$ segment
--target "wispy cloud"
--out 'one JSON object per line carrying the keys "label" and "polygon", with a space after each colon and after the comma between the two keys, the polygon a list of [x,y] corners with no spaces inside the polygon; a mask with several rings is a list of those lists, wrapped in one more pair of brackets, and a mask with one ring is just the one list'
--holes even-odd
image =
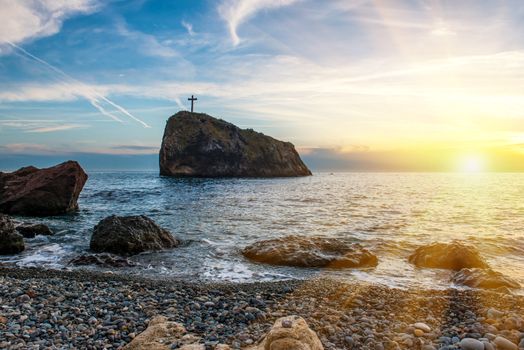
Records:
{"label": "wispy cloud", "polygon": [[98,0],[82,0],[60,1],[51,0],[27,1],[20,1],[0,0],[0,7],[0,49],[0,56],[2,52],[7,52],[7,47],[1,43],[13,42],[18,44],[31,39],[53,35],[60,31],[63,22],[68,18],[77,14],[84,14],[94,12],[102,6]]}
{"label": "wispy cloud", "polygon": [[141,53],[150,56],[166,58],[171,58],[179,56],[176,50],[169,46],[159,42],[157,38],[153,35],[147,34],[140,31],[130,29],[126,22],[121,18],[117,21],[116,26],[117,32],[122,36],[130,40],[133,44],[137,46]]}
{"label": "wispy cloud", "polygon": [[114,113],[109,111],[101,105],[104,103],[108,104],[113,108],[147,128],[150,126],[132,114],[128,112],[125,108],[114,102],[89,86],[72,77],[63,71],[31,53],[19,46],[9,41],[5,41],[13,48],[26,57],[44,66],[53,72],[57,74],[56,78],[64,84],[68,86],[73,86],[78,85],[82,86],[82,90],[78,92],[103,114],[117,121],[122,121]]}
{"label": "wispy cloud", "polygon": [[218,11],[221,16],[227,23],[232,42],[235,46],[239,44],[241,40],[237,32],[239,26],[245,22],[251,17],[255,16],[257,12],[264,10],[275,9],[281,7],[290,5],[298,1],[296,0],[224,0],[218,8]]}
{"label": "wispy cloud", "polygon": [[22,119],[0,119],[0,127],[16,129],[20,130],[25,133],[45,133],[75,129],[87,128],[90,125],[78,123],[72,123],[68,121],[62,120]]}
{"label": "wispy cloud", "polygon": [[181,23],[181,24],[187,31],[190,36],[194,36],[195,34],[194,30],[193,29],[193,25],[190,23],[183,20]]}

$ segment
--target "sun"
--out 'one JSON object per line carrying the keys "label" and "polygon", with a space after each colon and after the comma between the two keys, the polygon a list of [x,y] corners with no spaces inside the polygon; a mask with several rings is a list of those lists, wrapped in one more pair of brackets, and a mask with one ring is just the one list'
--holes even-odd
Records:
{"label": "sun", "polygon": [[466,173],[477,173],[482,172],[486,170],[486,158],[480,155],[476,154],[474,155],[467,155],[460,158],[459,165],[459,171]]}

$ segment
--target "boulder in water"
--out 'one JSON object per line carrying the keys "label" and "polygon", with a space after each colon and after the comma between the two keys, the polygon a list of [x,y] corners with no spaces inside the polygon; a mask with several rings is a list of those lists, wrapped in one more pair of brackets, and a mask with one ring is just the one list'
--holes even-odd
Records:
{"label": "boulder in water", "polygon": [[16,232],[14,225],[11,219],[6,215],[0,214],[0,254],[14,254],[24,251],[25,247],[23,236]]}
{"label": "boulder in water", "polygon": [[160,175],[183,177],[290,177],[311,175],[310,171],[302,161],[291,143],[280,141],[249,129],[245,130],[223,120],[214,118],[206,114],[182,111],[169,118],[165,129],[160,152]]}
{"label": "boulder in water", "polygon": [[336,238],[297,236],[286,236],[288,237],[278,238],[257,242],[246,247],[242,252],[245,257],[257,262],[276,265],[303,267],[355,268],[364,267],[373,267],[377,265],[378,261],[377,257],[359,244],[355,243],[348,243]]}
{"label": "boulder in water", "polygon": [[516,289],[520,288],[519,283],[497,271],[490,269],[469,268],[464,268],[454,274],[452,281],[456,284],[463,285],[474,288],[491,289],[497,289],[501,288]]}
{"label": "boulder in water", "polygon": [[409,262],[418,267],[437,268],[456,270],[460,270],[464,268],[488,268],[488,264],[484,261],[477,250],[473,247],[454,240],[452,243],[435,243],[417,248],[415,252],[409,257]]}
{"label": "boulder in water", "polygon": [[289,316],[287,317],[283,317],[277,320],[262,342],[257,346],[249,348],[247,349],[252,350],[324,350],[323,346],[320,340],[314,331],[310,329],[306,322],[302,317],[296,316]]}
{"label": "boulder in water", "polygon": [[168,231],[160,227],[153,221],[149,218],[145,216],[133,216],[121,217],[113,215],[101,220],[94,228],[90,243],[91,250],[98,252],[104,252],[113,253],[121,255],[132,255],[147,251],[161,250],[176,247],[179,243]]}
{"label": "boulder in water", "polygon": [[77,201],[80,193],[87,179],[87,175],[76,161],[68,161],[58,165],[44,169],[39,169],[31,166],[23,168],[11,173],[0,173],[0,211],[7,214],[18,215],[45,216],[56,215],[74,211],[78,209]]}
{"label": "boulder in water", "polygon": [[18,226],[16,226],[16,231],[18,231],[23,237],[28,238],[33,238],[37,235],[44,235],[49,236],[54,234],[52,230],[46,225],[42,224],[35,224],[25,223]]}

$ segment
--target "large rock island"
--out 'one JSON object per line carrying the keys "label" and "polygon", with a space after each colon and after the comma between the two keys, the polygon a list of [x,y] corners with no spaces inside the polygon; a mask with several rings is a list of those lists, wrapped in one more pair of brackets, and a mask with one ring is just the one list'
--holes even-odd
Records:
{"label": "large rock island", "polygon": [[241,129],[232,124],[205,114],[181,111],[168,119],[164,134],[160,154],[160,175],[183,177],[290,177],[311,175],[310,171],[303,162],[292,144],[288,142],[283,142],[249,129]]}

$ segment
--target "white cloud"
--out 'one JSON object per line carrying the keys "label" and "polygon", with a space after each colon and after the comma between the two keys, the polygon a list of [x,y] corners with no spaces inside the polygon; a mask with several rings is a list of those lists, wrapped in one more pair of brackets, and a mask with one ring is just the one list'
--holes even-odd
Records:
{"label": "white cloud", "polygon": [[240,43],[240,38],[237,33],[238,27],[252,17],[258,12],[290,5],[298,1],[296,0],[224,0],[218,8],[218,11],[222,18],[227,22],[232,41],[235,46]]}
{"label": "white cloud", "polygon": [[193,25],[190,23],[183,20],[181,23],[181,24],[187,31],[190,36],[194,36],[195,34],[194,30],[193,29]]}
{"label": "white cloud", "polygon": [[[58,33],[64,21],[68,18],[77,14],[94,12],[99,8],[99,4],[97,0],[0,0],[0,42],[6,42],[19,43],[36,38],[48,36]],[[2,51],[6,51],[5,45]]]}

